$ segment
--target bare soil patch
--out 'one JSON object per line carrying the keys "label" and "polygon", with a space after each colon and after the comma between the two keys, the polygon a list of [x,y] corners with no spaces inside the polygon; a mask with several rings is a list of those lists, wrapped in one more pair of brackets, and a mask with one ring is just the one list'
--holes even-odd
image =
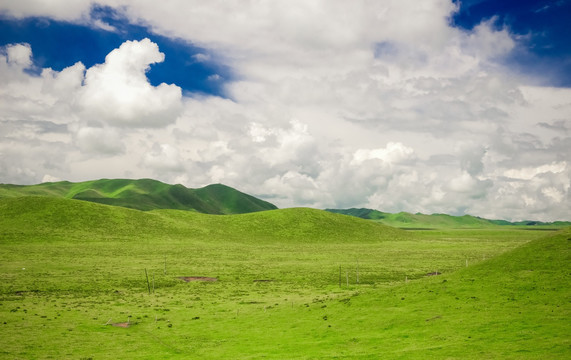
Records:
{"label": "bare soil patch", "polygon": [[130,327],[130,323],[128,322],[124,322],[120,323],[114,323],[110,325],[117,327],[126,328]]}
{"label": "bare soil patch", "polygon": [[213,277],[195,276],[191,276],[187,277],[180,277],[178,278],[186,282],[199,281],[211,282],[215,282],[219,280],[218,279]]}
{"label": "bare soil patch", "polygon": [[441,275],[441,273],[439,272],[430,272],[432,273],[427,273],[426,276],[434,276]]}

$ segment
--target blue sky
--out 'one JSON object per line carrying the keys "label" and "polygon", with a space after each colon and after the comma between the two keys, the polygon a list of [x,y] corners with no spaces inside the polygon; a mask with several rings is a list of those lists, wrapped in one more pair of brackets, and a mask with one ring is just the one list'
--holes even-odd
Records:
{"label": "blue sky", "polygon": [[148,178],[195,187],[220,182],[274,203],[279,207],[306,206],[321,208],[365,207],[391,212],[470,214],[489,218],[549,220],[571,219],[571,46],[569,41],[571,1],[404,0],[386,1],[305,0],[242,2],[229,1],[173,0],[156,5],[152,0],[52,0],[48,6],[39,0],[0,3],[0,167],[0,183],[28,184],[58,180],[81,181],[102,178]]}
{"label": "blue sky", "polygon": [[[221,64],[197,62],[192,55],[209,53],[207,49],[201,49],[188,41],[157,35],[144,26],[129,23],[118,11],[106,6],[93,6],[90,11],[92,17],[103,21],[119,30],[112,32],[86,25],[54,20],[47,17],[34,17],[19,19],[7,16],[0,17],[0,45],[22,42],[29,43],[34,50],[36,64],[39,68],[48,67],[58,71],[81,60],[87,67],[103,62],[106,55],[126,40],[138,40],[149,38],[158,45],[166,57],[163,63],[153,65],[148,74],[150,82],[155,85],[163,82],[176,84],[186,91],[222,95],[222,86],[224,79],[228,80],[232,77],[231,70]],[[518,49],[504,60],[519,71],[536,75],[543,85],[571,87],[571,48],[569,22],[571,15],[571,0],[501,0],[455,1],[460,4],[459,11],[452,16],[451,22],[457,27],[469,30],[484,20],[493,19],[497,28],[507,27],[517,37]],[[208,81],[209,76],[218,74],[222,78],[218,81]]]}
{"label": "blue sky", "polygon": [[488,0],[460,1],[460,9],[453,17],[452,21],[456,26],[466,29],[471,29],[485,19],[494,19],[495,26],[499,28],[506,27],[518,37],[519,51],[508,57],[507,61],[517,67],[520,72],[531,72],[539,76],[543,73],[545,77],[543,80],[544,84],[567,87],[571,87],[571,42],[569,38],[571,31],[569,23],[571,16],[571,1],[565,0],[504,0],[500,1]]}
{"label": "blue sky", "polygon": [[210,81],[208,77],[217,74],[225,79],[230,76],[229,70],[212,62],[206,64],[193,58],[196,54],[207,54],[206,50],[195,46],[190,42],[158,35],[151,32],[144,26],[130,23],[116,11],[109,7],[94,6],[90,12],[92,17],[103,21],[117,30],[110,31],[81,24],[55,20],[45,17],[32,17],[20,19],[6,16],[0,17],[0,46],[13,43],[29,43],[34,51],[34,63],[38,69],[49,67],[59,71],[79,61],[88,67],[104,62],[106,55],[127,40],[139,40],[147,38],[158,44],[160,49],[165,55],[165,62],[153,65],[147,76],[154,86],[163,82],[176,84],[187,91],[221,95],[221,81]]}

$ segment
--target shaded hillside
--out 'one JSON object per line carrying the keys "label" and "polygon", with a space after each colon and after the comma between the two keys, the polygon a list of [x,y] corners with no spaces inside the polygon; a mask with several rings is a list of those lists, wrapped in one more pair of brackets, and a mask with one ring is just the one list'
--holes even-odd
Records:
{"label": "shaded hillside", "polygon": [[191,210],[203,213],[214,214],[237,214],[276,209],[273,204],[256,198],[224,185],[218,184],[196,189],[190,189],[180,185],[171,185],[149,179],[132,180],[126,179],[103,179],[76,183],[66,182],[45,183],[36,185],[0,185],[0,197],[37,196],[57,197],[81,200],[141,210],[166,209]]}
{"label": "shaded hillside", "polygon": [[365,208],[353,208],[349,209],[328,209],[325,211],[341,214],[348,215],[370,220],[374,220],[390,226],[402,228],[488,228],[500,226],[527,226],[540,227],[561,228],[571,226],[571,222],[567,221],[548,222],[530,221],[511,222],[503,220],[490,220],[469,215],[459,216],[453,216],[445,214],[436,214],[428,215],[419,213],[413,214],[405,212],[395,213],[387,213]]}

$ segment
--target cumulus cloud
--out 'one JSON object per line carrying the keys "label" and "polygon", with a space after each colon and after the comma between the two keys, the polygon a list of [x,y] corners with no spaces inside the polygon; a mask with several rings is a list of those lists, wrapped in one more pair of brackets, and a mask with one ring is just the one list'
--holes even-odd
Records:
{"label": "cumulus cloud", "polygon": [[[149,40],[127,42],[109,54],[104,63],[87,69],[80,63],[58,72],[46,68],[40,77],[32,77],[23,70],[32,65],[31,51],[25,44],[0,54],[2,129],[11,129],[2,139],[0,170],[11,171],[4,179],[40,179],[45,175],[81,181],[80,173],[85,177],[153,176],[168,182],[180,182],[193,187],[219,181],[269,200],[280,206],[349,207],[365,206],[386,211],[465,213],[493,218],[553,220],[570,217],[569,117],[571,113],[571,90],[532,86],[527,77],[513,72],[501,61],[518,45],[508,28],[497,29],[492,18],[467,31],[450,26],[449,19],[458,6],[449,0],[405,1],[340,1],[236,2],[170,1],[158,7],[154,1],[99,1],[113,7],[133,23],[147,25],[153,32],[201,46],[206,50],[189,61],[224,63],[237,79],[210,78],[222,84],[226,98],[195,94],[183,95],[175,85],[150,85],[145,74],[151,65],[164,60],[159,48]],[[90,2],[77,2],[69,9],[63,9],[68,2],[53,1],[53,9],[12,4],[3,7],[16,16],[40,15],[93,25],[89,16]],[[4,156],[15,154],[7,144],[7,136],[22,150],[34,142],[38,149],[58,149],[72,161],[68,167],[42,163],[47,159],[39,150],[33,153],[42,161],[25,156],[17,168]],[[40,133],[38,123],[48,130],[62,125],[67,131]],[[28,122],[17,131],[12,123],[24,120]]]}
{"label": "cumulus cloud", "polygon": [[174,121],[181,109],[181,89],[177,86],[163,83],[156,87],[150,84],[145,74],[149,69],[151,64],[164,61],[164,54],[160,52],[157,45],[148,39],[144,39],[140,41],[127,41],[107,55],[103,64],[93,66],[86,71],[84,84],[79,95],[78,102],[83,118],[103,121],[109,124],[121,126],[160,127]]}
{"label": "cumulus cloud", "polygon": [[91,7],[93,0],[79,0],[71,2],[59,0],[47,2],[43,0],[33,0],[27,1],[9,0],[4,3],[0,11],[2,13],[19,18],[32,17],[30,16],[47,17],[59,20],[76,21],[87,16]]}
{"label": "cumulus cloud", "polygon": [[[105,63],[87,69],[80,62],[58,71],[49,68],[41,69],[39,76],[27,71],[33,64],[32,48],[27,44],[11,44],[0,49],[0,79],[4,83],[0,90],[0,121],[2,148],[4,181],[23,183],[39,182],[46,178],[70,178],[68,172],[74,165],[65,166],[66,162],[88,162],[98,158],[114,158],[129,162],[133,144],[124,128],[158,128],[174,122],[182,108],[181,91],[177,86],[162,84],[155,87],[149,84],[145,74],[150,64],[163,60],[164,56],[155,44],[147,40],[128,42],[108,55]],[[14,149],[23,149],[19,156],[13,156]],[[104,169],[94,165],[94,169]]]}
{"label": "cumulus cloud", "polygon": [[31,47],[27,44],[13,44],[5,47],[6,55],[6,61],[8,65],[10,65],[22,68],[29,68],[32,64],[32,54]]}
{"label": "cumulus cloud", "polygon": [[58,120],[56,115],[52,117],[55,122],[90,121],[101,122],[111,126],[130,127],[161,127],[174,122],[182,109],[182,95],[179,86],[163,84],[152,87],[145,74],[151,64],[164,61],[164,54],[160,53],[156,44],[147,39],[139,41],[128,41],[107,55],[105,63],[96,65],[88,69],[81,63],[77,63],[58,72],[48,68],[43,69],[40,77],[29,74],[25,71],[32,65],[32,50],[28,44],[7,45],[0,57],[0,79],[5,83],[0,93],[0,99],[5,116],[11,114],[15,117],[40,117],[44,114],[57,114],[65,118]]}
{"label": "cumulus cloud", "polygon": [[49,174],[45,174],[42,179],[42,183],[49,182],[57,182],[62,181],[64,180],[50,175]]}
{"label": "cumulus cloud", "polygon": [[78,62],[71,66],[67,67],[60,71],[55,71],[49,68],[43,70],[41,75],[43,80],[42,85],[42,91],[44,94],[48,94],[52,96],[60,95],[59,102],[64,101],[64,99],[68,99],[81,88],[85,74],[85,66],[80,62]]}
{"label": "cumulus cloud", "polygon": [[385,148],[375,149],[372,150],[358,149],[355,153],[353,157],[355,163],[357,164],[362,163],[367,160],[375,159],[379,159],[384,163],[391,165],[394,163],[399,163],[413,158],[414,154],[414,150],[400,143],[389,142]]}
{"label": "cumulus cloud", "polygon": [[143,161],[143,165],[150,168],[156,173],[167,172],[180,172],[182,169],[182,165],[179,156],[178,150],[169,144],[155,144],[151,150],[145,154]]}
{"label": "cumulus cloud", "polygon": [[498,31],[493,29],[493,25],[497,20],[496,18],[492,18],[476,26],[468,36],[464,45],[465,51],[481,58],[486,59],[505,55],[511,51],[515,46],[515,42],[512,38],[507,30],[503,29]]}
{"label": "cumulus cloud", "polygon": [[513,179],[525,180],[529,180],[539,175],[548,173],[557,174],[563,173],[567,167],[567,162],[554,162],[554,163],[542,165],[538,167],[526,167],[515,169],[509,169],[503,172],[504,176]]}
{"label": "cumulus cloud", "polygon": [[125,150],[124,145],[121,140],[121,136],[115,129],[92,127],[83,127],[78,130],[76,140],[78,146],[81,151],[85,153],[95,154],[99,154],[107,156],[121,153]]}

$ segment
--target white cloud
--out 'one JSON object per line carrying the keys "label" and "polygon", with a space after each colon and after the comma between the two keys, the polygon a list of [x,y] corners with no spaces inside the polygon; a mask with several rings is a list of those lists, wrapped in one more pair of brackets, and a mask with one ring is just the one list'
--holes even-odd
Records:
{"label": "white cloud", "polygon": [[[390,211],[466,213],[494,218],[551,220],[569,218],[571,168],[568,163],[571,141],[566,120],[571,116],[571,90],[529,86],[527,77],[513,72],[496,60],[510,53],[516,44],[508,28],[497,30],[492,19],[476,26],[471,32],[449,26],[449,17],[457,6],[450,0],[404,1],[292,1],[284,2],[170,1],[159,6],[153,1],[101,1],[117,9],[134,23],[146,25],[155,33],[187,41],[206,49],[190,61],[222,63],[230,68],[234,78],[211,78],[221,83],[228,99],[195,94],[184,97],[176,85],[151,86],[146,77],[148,66],[164,60],[159,48],[149,40],[127,42],[107,56],[105,63],[87,69],[80,63],[58,72],[46,68],[40,77],[29,76],[23,69],[32,65],[29,46],[19,44],[11,58],[6,49],[0,57],[0,131],[0,173],[16,182],[39,181],[45,174],[71,180],[112,176],[155,177],[168,182],[180,182],[192,188],[219,181],[285,206],[345,207],[364,206]],[[89,19],[90,2],[76,2],[67,10],[63,1],[53,1],[53,8],[12,3],[3,7],[18,16],[43,15],[94,26],[94,19]],[[55,166],[47,161],[57,153],[65,153],[70,164]],[[21,156],[33,143],[36,151]],[[17,166],[8,157],[19,159]]]}
{"label": "white cloud", "polygon": [[266,128],[261,124],[255,122],[251,122],[249,127],[249,131],[248,132],[251,137],[252,141],[256,143],[262,143],[266,141],[273,133],[272,131]]}
{"label": "white cloud", "polygon": [[492,183],[488,181],[479,180],[473,177],[467,172],[463,171],[461,174],[451,179],[449,186],[452,193],[457,194],[466,194],[471,197],[476,199],[484,197],[486,194],[487,187],[489,187]]}
{"label": "white cloud", "polygon": [[206,62],[211,60],[211,56],[207,54],[199,53],[192,56],[192,57],[195,61],[200,62]]}
{"label": "white cloud", "polygon": [[24,69],[29,68],[32,64],[32,52],[31,48],[29,44],[14,44],[12,45],[7,45],[5,49],[6,51],[6,60],[9,65],[16,66]]}
{"label": "white cloud", "polygon": [[515,47],[515,42],[510,35],[508,31],[504,29],[497,31],[493,31],[493,24],[498,20],[494,17],[476,26],[468,37],[465,46],[465,51],[466,51],[484,59],[497,57],[505,55]]}
{"label": "white cloud", "polygon": [[330,194],[320,189],[320,185],[316,180],[309,176],[295,171],[288,171],[284,174],[275,176],[266,180],[262,186],[265,189],[271,190],[271,192],[286,198],[285,203],[286,206],[319,206],[330,201]]}
{"label": "white cloud", "polygon": [[359,149],[354,153],[353,160],[354,164],[360,164],[367,160],[378,159],[387,164],[390,165],[408,160],[413,159],[414,155],[414,150],[398,142],[389,142],[385,148],[375,149],[371,150]]}
{"label": "white cloud", "polygon": [[122,153],[126,150],[121,140],[121,136],[117,130],[108,128],[82,127],[77,133],[76,141],[79,148],[82,152],[86,153],[103,155],[108,156]]}
{"label": "white cloud", "polygon": [[50,1],[40,0],[29,0],[25,1],[15,0],[8,0],[3,2],[0,12],[19,18],[30,17],[47,17],[59,20],[74,21],[87,18],[93,0],[77,0],[73,1],[57,0]]}
{"label": "white cloud", "polygon": [[183,168],[179,156],[178,150],[169,144],[155,144],[151,150],[144,155],[143,165],[150,168],[156,173],[167,172],[180,172]]}
{"label": "white cloud", "polygon": [[[70,98],[66,96],[73,94],[81,88],[85,73],[85,66],[80,62],[77,63],[58,72],[49,68],[42,70],[42,76],[43,80],[42,87],[42,92],[46,94],[64,94],[68,100]],[[59,97],[63,98],[65,97],[61,96]]]}
{"label": "white cloud", "polygon": [[41,181],[42,183],[49,182],[58,182],[64,180],[50,175],[49,174],[45,174],[47,175],[44,175]]}
{"label": "white cloud", "polygon": [[108,55],[106,63],[88,69],[81,63],[77,63],[60,71],[55,71],[49,68],[43,69],[40,75],[34,75],[25,71],[32,65],[32,50],[28,44],[9,45],[0,50],[0,75],[3,85],[0,89],[0,138],[4,181],[19,183],[35,183],[41,181],[46,174],[55,178],[73,179],[74,172],[69,172],[79,163],[93,165],[86,167],[80,166],[81,171],[74,173],[89,174],[108,173],[113,168],[117,177],[122,176],[115,170],[131,168],[124,165],[120,167],[97,164],[97,159],[106,158],[108,163],[122,161],[133,163],[133,153],[138,154],[140,164],[143,152],[133,148],[141,145],[128,136],[135,131],[125,132],[122,127],[155,127],[174,122],[182,107],[180,88],[170,85],[151,86],[145,76],[145,72],[150,64],[163,58],[156,45],[147,40],[139,42],[129,42]]}
{"label": "white cloud", "polygon": [[548,188],[544,188],[541,190],[542,194],[552,199],[556,202],[558,202],[558,203],[563,201],[565,197],[565,193],[561,191],[555,187],[546,187]]}
{"label": "white cloud", "polygon": [[174,85],[168,85],[163,83],[156,87],[152,86],[146,77],[145,72],[149,70],[150,64],[164,61],[164,54],[159,52],[158,46],[147,38],[140,41],[128,41],[108,54],[103,64],[93,66],[86,71],[84,85],[81,90],[77,103],[81,110],[82,118],[104,121],[110,125],[141,127],[160,127],[173,122],[181,111],[181,89]]}
{"label": "white cloud", "polygon": [[503,172],[504,176],[515,179],[526,180],[530,180],[536,176],[542,174],[549,173],[558,174],[564,172],[568,166],[566,162],[556,162],[549,164],[545,164],[538,167],[526,167],[515,169],[510,169]]}
{"label": "white cloud", "polygon": [[105,22],[100,19],[95,19],[93,22],[93,26],[102,30],[108,31],[111,32],[116,32],[117,30],[115,27]]}

